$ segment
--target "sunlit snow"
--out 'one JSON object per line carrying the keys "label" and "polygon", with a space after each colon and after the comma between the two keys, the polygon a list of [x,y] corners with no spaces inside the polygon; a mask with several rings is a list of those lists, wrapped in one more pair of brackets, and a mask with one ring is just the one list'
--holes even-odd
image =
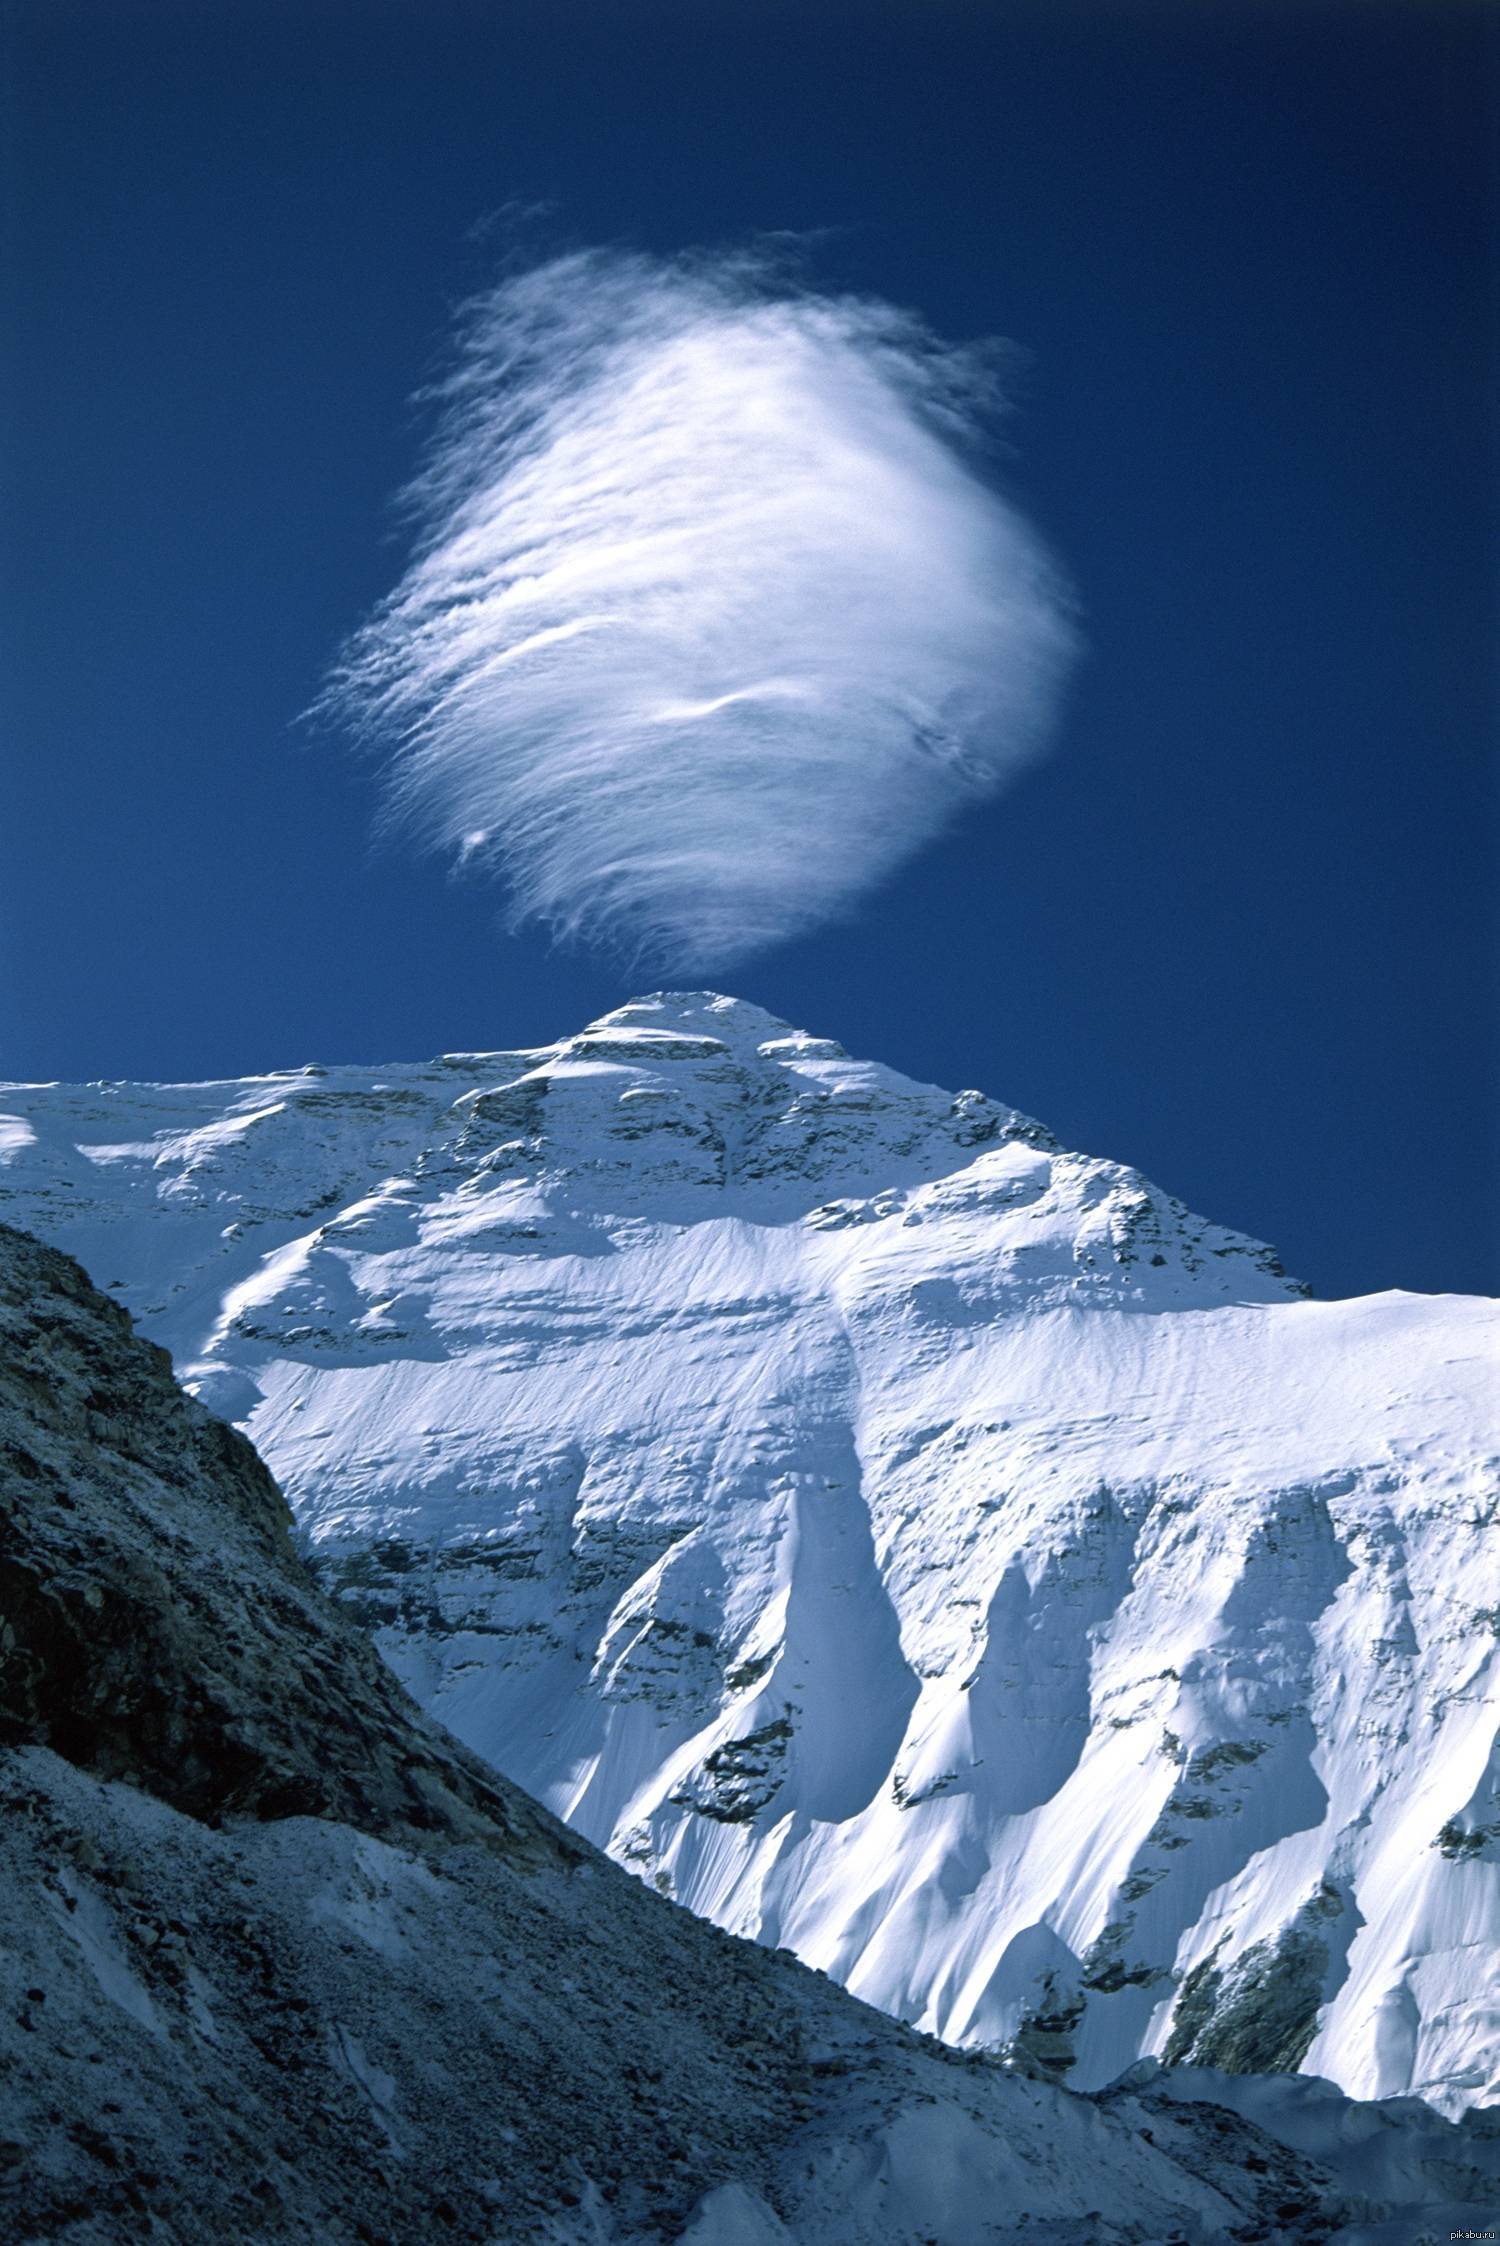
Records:
{"label": "sunlit snow", "polygon": [[1495,1306],[1459,1297],[1306,1301],[1266,1249],[1197,1219],[1130,1170],[1059,1150],[1043,1128],[984,1098],[915,1084],[735,1001],[704,993],[641,999],[553,1048],[193,1086],[49,1086],[0,1089],[0,1215],[65,1246],[126,1301],[208,1404],[246,1425],[281,1479],[326,1579],[365,1612],[402,1677],[453,1730],[657,1886],[731,1928],[792,1948],[863,1996],[949,2038],[1022,2047],[1081,2088],[1106,2082],[1143,2052],[1220,2065],[1276,2047],[1364,2099],[1417,2091],[1450,2112],[1499,2093],[1500,1761],[1496,1754],[1500,1413]]}

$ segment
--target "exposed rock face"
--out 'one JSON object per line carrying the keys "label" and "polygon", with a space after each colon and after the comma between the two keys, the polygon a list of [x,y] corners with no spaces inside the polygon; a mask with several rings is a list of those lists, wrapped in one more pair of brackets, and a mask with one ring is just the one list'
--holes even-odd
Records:
{"label": "exposed rock face", "polygon": [[1365,2096],[1418,2092],[1452,2112],[1500,2094],[1500,1639],[1500,1324],[1491,1303],[1390,1294],[1355,1303],[1308,1302],[1266,1248],[1200,1220],[1127,1168],[1065,1152],[1041,1126],[988,1098],[915,1084],[735,1000],[695,992],[639,1000],[554,1047],[382,1070],[305,1071],[233,1085],[13,1087],[0,1094],[0,1206],[82,1255],[171,1350],[186,1381],[249,1432],[289,1494],[303,1547],[425,1707],[482,1756],[655,1886],[730,1929],[789,1947],[881,2007],[956,2041],[1019,2050],[1080,2088],[1104,2084],[1143,2052],[1304,2067]]}
{"label": "exposed rock face", "polygon": [[[1478,2206],[1500,2170],[1500,2145],[1473,2116],[1463,2128],[1349,2108],[1272,2107],[1261,2126],[1214,2103],[1220,2078],[1199,2075],[1188,2099],[1149,2072],[1097,2103],[918,2039],[788,1958],[727,1937],[649,1892],[469,1758],[416,1711],[294,1556],[279,1495],[250,1446],[174,1389],[162,1357],[68,1260],[0,1226],[0,1528],[3,1532],[0,1794],[0,2233],[18,2243],[225,2240],[350,2246],[551,2241],[553,2246],[758,2246],[837,2239],[851,2246],[998,2246],[1361,2238],[1344,2217]],[[1313,2153],[1376,2130],[1400,2148],[1378,2204],[1330,2177]]]}
{"label": "exposed rock face", "polygon": [[366,1638],[352,1628],[330,1629],[325,1600],[294,1550],[287,1504],[250,1442],[177,1388],[166,1351],[133,1336],[129,1314],[95,1290],[78,1267],[25,1236],[0,1227],[0,1615],[0,1743],[39,1742],[98,1778],[124,1777],[196,1819],[334,1817],[366,1833],[408,1841],[424,1832],[508,1845],[517,1856],[571,1857],[578,1851],[563,1829],[418,1714]]}
{"label": "exposed rock face", "polygon": [[1347,1908],[1335,1889],[1327,1887],[1274,1938],[1248,1947],[1221,1969],[1212,1953],[1185,1977],[1174,2008],[1172,2031],[1162,2056],[1167,2066],[1200,2065],[1239,2075],[1297,2071],[1314,2039],[1329,1972],[1329,1939]]}

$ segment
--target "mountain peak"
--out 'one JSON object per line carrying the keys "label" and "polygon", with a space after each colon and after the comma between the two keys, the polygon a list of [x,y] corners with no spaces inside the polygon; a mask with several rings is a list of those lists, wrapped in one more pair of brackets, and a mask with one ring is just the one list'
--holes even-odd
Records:
{"label": "mountain peak", "polygon": [[589,1025],[584,1035],[603,1029],[631,1029],[712,1035],[727,1044],[740,1045],[762,1039],[805,1035],[754,1003],[735,996],[706,990],[664,990],[635,996]]}
{"label": "mountain peak", "polygon": [[[662,991],[636,996],[589,1024],[575,1043],[594,1043],[600,1038],[639,1038],[642,1059],[664,1052],[664,1041],[689,1039],[712,1042],[739,1059],[848,1058],[844,1047],[833,1039],[813,1035],[752,1002],[727,994],[705,991]],[[897,1081],[896,1071],[886,1071],[892,1081]]]}
{"label": "mountain peak", "polygon": [[[398,1672],[465,1742],[659,1887],[950,2037],[1015,2042],[1031,2063],[1097,2084],[1143,2051],[1314,2067],[1362,2090],[1467,2097],[1491,2085],[1463,1896],[1500,1862],[1500,1775],[1477,1686],[1500,1594],[1485,1530],[1496,1454],[1491,1307],[1451,1300],[1306,1303],[1267,1249],[1198,1218],[1128,1167],[1061,1149],[1041,1126],[984,1095],[921,1085],[719,992],[645,993],[550,1047],[202,1086],[9,1087],[0,1093],[0,1212],[72,1251],[169,1347],[191,1386],[263,1447],[327,1580],[373,1625]],[[1384,1865],[1400,1861],[1412,1890],[1397,1909]]]}

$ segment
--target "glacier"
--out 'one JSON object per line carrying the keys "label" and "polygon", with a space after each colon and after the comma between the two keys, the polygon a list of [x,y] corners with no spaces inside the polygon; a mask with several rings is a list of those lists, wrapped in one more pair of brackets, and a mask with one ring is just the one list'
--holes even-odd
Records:
{"label": "glacier", "polygon": [[666,1896],[827,1972],[860,1997],[951,2042],[1005,2050],[1032,2073],[1090,2090],[1144,2058],[1235,2073],[1317,2074],[1364,2101],[1416,2094],[1450,2116],[1500,2095],[1500,1550],[1500,1315],[1489,1301],[1395,1293],[1314,1302],[1264,1246],[1201,1220],[1129,1168],[1061,1149],[1042,1126],[983,1095],[919,1085],[737,1000],[704,991],[638,998],[554,1046],[384,1067],[315,1067],[212,1085],[0,1086],[0,1217],[68,1250],[126,1305],[205,1404],[246,1429],[284,1487],[307,1552],[421,1704],[469,1746]]}

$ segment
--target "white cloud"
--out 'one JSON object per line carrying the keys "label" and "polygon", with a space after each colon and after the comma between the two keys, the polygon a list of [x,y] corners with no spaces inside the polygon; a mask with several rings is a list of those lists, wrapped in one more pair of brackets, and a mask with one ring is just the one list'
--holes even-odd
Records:
{"label": "white cloud", "polygon": [[716,967],[837,915],[964,806],[998,787],[1040,748],[1071,641],[1057,579],[1033,532],[970,465],[973,430],[991,401],[985,356],[945,348],[914,319],[878,302],[807,294],[748,257],[667,261],[592,251],[561,258],[514,279],[468,308],[431,455],[413,491],[420,538],[407,574],[346,650],[323,705],[389,746],[392,815],[468,865],[487,864],[506,879],[514,915],[670,967]]}

